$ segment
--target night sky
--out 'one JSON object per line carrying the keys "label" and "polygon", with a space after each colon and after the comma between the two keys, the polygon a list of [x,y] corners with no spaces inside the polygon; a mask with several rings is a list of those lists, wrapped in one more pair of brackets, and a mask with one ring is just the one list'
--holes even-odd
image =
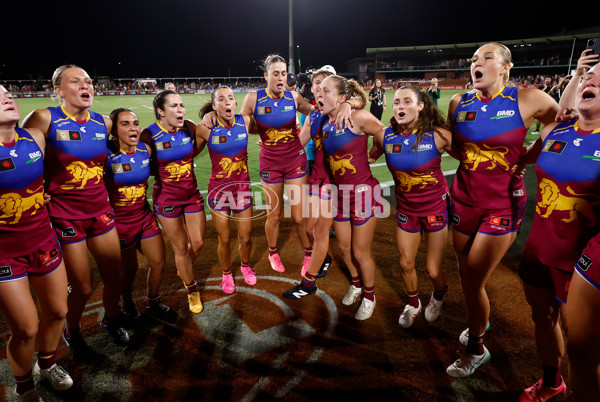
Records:
{"label": "night sky", "polygon": [[[49,78],[56,67],[65,63],[77,64],[87,70],[90,76],[131,77],[261,76],[260,60],[270,53],[278,53],[288,59],[288,0],[205,1],[193,0],[109,0],[96,3],[84,0],[76,1],[13,2],[15,13],[3,13],[3,34],[0,80]],[[342,72],[345,68],[344,62],[353,58],[366,56],[366,47],[426,45],[482,41],[497,41],[560,34],[565,31],[600,25],[595,14],[584,5],[565,10],[506,2],[460,1],[348,0],[294,0],[294,43],[298,46],[303,68],[331,64]],[[496,12],[490,13],[481,8],[485,4],[496,7]]]}

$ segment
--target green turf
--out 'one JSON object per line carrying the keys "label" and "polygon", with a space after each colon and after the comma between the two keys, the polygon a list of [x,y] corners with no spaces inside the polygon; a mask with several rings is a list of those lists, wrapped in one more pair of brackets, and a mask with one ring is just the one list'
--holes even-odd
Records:
{"label": "green turf", "polygon": [[[116,108],[125,107],[134,111],[139,118],[142,127],[146,127],[155,121],[152,105],[153,95],[129,95],[127,96],[97,96],[94,100],[93,110],[102,114],[107,115]],[[210,100],[210,94],[182,94],[182,98],[187,112],[186,118],[199,123],[198,111],[202,105]],[[195,160],[195,171],[200,191],[206,192],[211,168],[207,148]],[[49,98],[26,98],[17,100],[23,119],[31,110],[59,105]],[[250,176],[253,182],[260,182],[258,159],[259,149],[252,137],[249,142],[249,159],[248,163]],[[371,168],[374,176],[382,183],[391,183],[392,179],[391,175],[385,164],[385,158],[381,157]],[[438,105],[443,115],[447,115],[448,105],[453,95],[464,91],[450,90],[442,90]],[[457,161],[444,153],[442,160],[442,170],[448,174],[450,180],[458,165]],[[391,105],[383,112],[382,121],[387,125],[392,115],[392,100],[394,91],[386,91],[387,105]],[[239,111],[245,95],[239,92],[236,96]],[[534,141],[536,137],[530,134],[527,141]]]}

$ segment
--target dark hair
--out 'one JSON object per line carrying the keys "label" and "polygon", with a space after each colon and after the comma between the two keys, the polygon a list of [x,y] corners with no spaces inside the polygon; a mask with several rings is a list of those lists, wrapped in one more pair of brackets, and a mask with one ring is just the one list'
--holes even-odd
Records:
{"label": "dark hair", "polygon": [[215,89],[211,94],[211,101],[204,104],[200,109],[198,114],[200,118],[202,118],[207,114],[215,110],[213,108],[212,106],[214,102],[215,98],[216,92],[221,89],[227,89],[231,90],[232,89],[228,86],[224,85],[221,85]]}
{"label": "dark hair", "polygon": [[174,91],[170,90],[165,90],[158,93],[153,100],[153,106],[156,120],[160,120],[161,117],[159,113],[158,114],[158,109],[164,110],[167,96],[172,94],[176,95],[178,94]]}
{"label": "dark hair", "polygon": [[[421,143],[426,133],[441,128],[449,130],[449,126],[446,120],[432,100],[429,95],[428,95],[417,87],[412,85],[407,85],[399,88],[396,92],[400,90],[407,89],[411,90],[417,99],[417,103],[423,102],[424,106],[419,115],[414,128],[417,130],[417,137],[415,142],[412,147],[413,149]],[[398,128],[398,123],[393,115],[390,120],[390,124],[395,132]]]}
{"label": "dark hair", "polygon": [[111,132],[110,132],[114,137],[116,133],[116,128],[118,120],[120,113],[127,112],[131,112],[133,113],[130,109],[126,108],[118,108],[110,112],[109,117],[112,122]]}
{"label": "dark hair", "polygon": [[286,64],[286,63],[285,59],[281,56],[277,54],[270,54],[264,59],[263,64],[263,70],[266,74],[267,73],[270,66],[274,63],[280,62]]}

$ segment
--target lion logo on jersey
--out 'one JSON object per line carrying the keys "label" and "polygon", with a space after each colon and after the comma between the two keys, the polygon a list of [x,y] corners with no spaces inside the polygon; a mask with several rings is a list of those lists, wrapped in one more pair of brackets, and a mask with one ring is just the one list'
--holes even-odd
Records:
{"label": "lion logo on jersey", "polygon": [[398,181],[399,186],[401,190],[407,192],[411,191],[412,187],[420,185],[419,189],[424,189],[428,184],[434,185],[438,183],[438,180],[430,174],[420,173],[422,174],[411,172],[411,174],[402,171],[398,171],[393,174]]}
{"label": "lion logo on jersey", "polygon": [[180,179],[184,177],[188,177],[192,175],[192,162],[187,160],[180,163],[178,162],[171,162],[165,166],[165,170],[170,176],[163,181],[170,182],[176,182],[180,181]]}
{"label": "lion logo on jersey", "polygon": [[236,157],[235,160],[228,158],[223,158],[218,162],[221,167],[222,171],[215,175],[216,178],[230,178],[231,174],[237,171],[238,176],[244,172],[244,171],[248,171],[245,158],[240,159]]}
{"label": "lion logo on jersey", "polygon": [[292,130],[279,130],[271,128],[266,131],[266,138],[264,142],[265,146],[274,146],[278,144],[278,142],[286,143],[293,140],[295,136],[292,134]]}
{"label": "lion logo on jersey", "polygon": [[[462,163],[465,168],[473,171],[477,170],[480,163],[488,162],[492,163],[485,169],[490,170],[499,167],[504,170],[509,171],[511,168],[505,159],[505,156],[509,151],[507,147],[500,146],[496,147],[491,147],[486,144],[483,144],[483,149],[472,143],[464,143],[464,150],[466,154],[466,158]],[[469,169],[469,165],[473,164]]]}
{"label": "lion logo on jersey", "polygon": [[[547,218],[555,211],[569,211],[569,218],[560,219],[566,223],[572,222],[577,219],[578,213],[587,218],[590,222],[586,226],[595,226],[597,219],[592,207],[600,203],[600,197],[592,194],[577,194],[567,185],[567,190],[572,196],[565,195],[561,194],[557,185],[549,179],[545,178],[540,181],[539,188],[541,197],[540,201],[536,204],[536,212],[543,218]],[[591,197],[596,201],[588,201],[582,197]],[[545,208],[545,213],[540,212]]]}
{"label": "lion logo on jersey", "polygon": [[65,182],[65,184],[61,185],[61,189],[84,189],[89,181],[95,180],[95,184],[102,183],[104,171],[104,166],[93,162],[89,165],[82,161],[73,161],[65,168],[73,178]]}
{"label": "lion logo on jersey", "polygon": [[354,174],[357,173],[356,169],[351,162],[354,156],[350,154],[346,154],[338,157],[330,154],[329,161],[332,173],[335,175],[337,171],[340,171],[339,175],[344,175],[348,169]]}
{"label": "lion logo on jersey", "polygon": [[[22,197],[16,193],[5,193],[0,196],[0,224],[6,225],[17,224],[20,220],[23,214],[32,210],[31,216],[35,215],[38,209],[43,208],[44,199],[43,198],[42,185],[36,190],[27,190],[27,193],[32,194],[30,197]],[[7,220],[12,217],[12,221]]]}
{"label": "lion logo on jersey", "polygon": [[118,190],[120,197],[119,201],[115,202],[115,205],[120,206],[132,205],[136,203],[140,199],[145,197],[146,191],[146,186],[142,185],[132,185],[134,186],[119,187]]}

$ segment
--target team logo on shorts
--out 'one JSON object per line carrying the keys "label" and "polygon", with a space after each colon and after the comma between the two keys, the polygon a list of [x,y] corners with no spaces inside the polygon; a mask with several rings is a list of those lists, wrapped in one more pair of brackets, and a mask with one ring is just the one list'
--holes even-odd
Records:
{"label": "team logo on shorts", "polygon": [[72,227],[70,227],[62,229],[62,237],[66,237],[68,238],[77,236],[77,234],[76,230]]}
{"label": "team logo on shorts", "polygon": [[0,159],[0,172],[3,172],[16,169],[15,168],[15,165],[13,160],[11,160],[13,159],[9,157],[7,158]]}
{"label": "team logo on shorts", "polygon": [[444,215],[436,215],[432,216],[428,216],[427,219],[428,223],[441,223],[445,222],[445,218]]}
{"label": "team logo on shorts", "polygon": [[459,225],[461,220],[460,216],[459,216],[455,214],[450,214],[451,222],[454,225]]}
{"label": "team logo on shorts", "polygon": [[114,216],[112,213],[108,213],[101,216],[101,218],[102,222],[107,224],[113,221],[114,221]]}
{"label": "team logo on shorts", "polygon": [[10,277],[13,275],[11,266],[0,266],[0,278],[3,278]]}
{"label": "team logo on shorts", "polygon": [[510,219],[501,217],[491,217],[490,222],[493,225],[502,226],[500,227],[508,228],[510,227],[511,221]]}
{"label": "team logo on shorts", "polygon": [[408,216],[404,214],[400,213],[398,213],[397,216],[397,221],[401,224],[406,224],[408,221]]}
{"label": "team logo on shorts", "polygon": [[269,179],[270,177],[270,172],[261,172],[261,178],[264,179]]}
{"label": "team logo on shorts", "polygon": [[59,254],[58,248],[56,247],[51,250],[41,255],[40,254],[40,259],[43,264],[48,264],[52,262]]}
{"label": "team logo on shorts", "polygon": [[162,209],[164,214],[169,214],[174,212],[175,208],[173,205],[168,205],[170,206],[164,206]]}
{"label": "team logo on shorts", "polygon": [[585,272],[586,271],[592,266],[592,262],[590,257],[584,254],[582,254],[580,258],[576,263],[578,268]]}
{"label": "team logo on shorts", "polygon": [[457,122],[471,122],[476,120],[477,112],[478,111],[462,111],[458,113],[457,118]]}

